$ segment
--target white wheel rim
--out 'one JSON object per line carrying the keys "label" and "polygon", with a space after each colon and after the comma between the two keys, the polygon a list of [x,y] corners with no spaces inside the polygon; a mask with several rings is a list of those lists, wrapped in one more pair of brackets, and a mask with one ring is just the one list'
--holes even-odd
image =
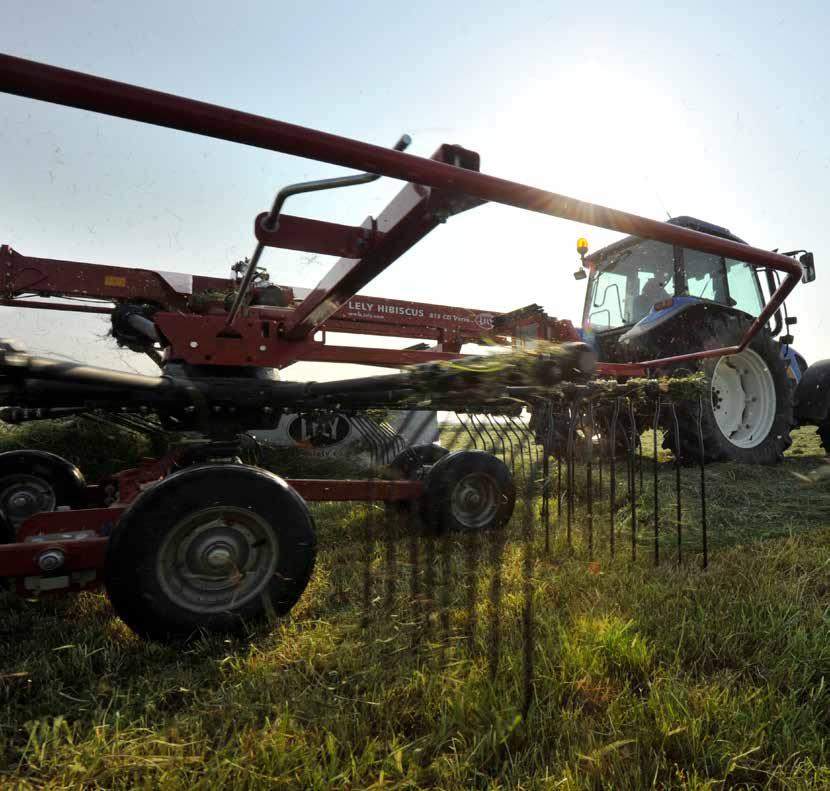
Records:
{"label": "white wheel rim", "polygon": [[775,383],[768,367],[761,357],[750,348],[739,353],[720,358],[715,367],[711,384],[712,407],[718,428],[728,441],[739,448],[754,448],[766,439],[773,425],[776,407]]}

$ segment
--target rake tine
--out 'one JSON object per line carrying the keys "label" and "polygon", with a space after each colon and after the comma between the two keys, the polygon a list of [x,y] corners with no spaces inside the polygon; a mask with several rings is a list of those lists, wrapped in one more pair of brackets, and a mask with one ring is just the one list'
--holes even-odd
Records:
{"label": "rake tine", "polygon": [[572,549],[572,527],[574,508],[574,485],[575,481],[574,456],[574,449],[576,425],[578,411],[577,407],[578,403],[578,398],[571,405],[569,430],[567,448],[567,480],[566,484],[567,490],[566,494],[567,500],[567,544],[569,549]]}
{"label": "rake tine", "polygon": [[376,448],[374,462],[373,466],[379,466],[388,462],[388,449],[387,438],[381,427],[374,421],[368,418],[363,418],[366,425],[366,432],[371,435],[375,443],[374,447]]}
{"label": "rake tine", "polygon": [[362,591],[362,612],[361,625],[365,630],[369,626],[371,615],[372,583],[373,582],[372,563],[374,552],[374,543],[373,526],[371,517],[371,513],[367,513],[364,525],[364,569]]}
{"label": "rake tine", "polygon": [[494,433],[499,440],[502,458],[506,457],[506,450],[504,440],[504,432],[503,427],[499,423],[495,416],[487,414],[488,420],[490,423]]}
{"label": "rake tine", "polygon": [[385,579],[386,583],[385,588],[385,592],[386,606],[387,610],[392,610],[398,578],[397,545],[398,541],[399,521],[397,513],[394,518],[389,521],[388,529],[384,532],[385,540]]}
{"label": "rake tine", "polygon": [[585,429],[584,413],[580,411],[580,424],[583,434],[587,441],[586,446],[587,457],[585,466],[586,484],[587,504],[588,556],[588,560],[593,560],[593,501],[594,497],[593,486],[593,425],[590,416],[592,412],[592,407],[589,403],[589,428],[587,433]]}
{"label": "rake tine", "polygon": [[[475,448],[477,447],[476,442],[476,438],[470,428],[470,427],[461,413],[456,413],[459,419],[470,439],[472,447]],[[469,415],[466,417],[469,418]]]}
{"label": "rake tine", "polygon": [[698,396],[698,411],[697,422],[700,464],[701,500],[701,518],[702,532],[703,568],[708,568],[708,539],[706,505],[706,492],[705,473],[704,444],[702,424],[703,408],[703,403],[702,396]]}
{"label": "rake tine", "polygon": [[631,440],[629,447],[630,461],[629,488],[631,511],[631,543],[632,563],[636,560],[637,515],[637,500],[635,458],[634,455],[638,437],[635,417],[632,403],[630,397],[627,401],[629,422],[630,422]]}
{"label": "rake tine", "polygon": [[500,658],[501,626],[502,572],[502,563],[503,545],[502,528],[491,531],[490,561],[493,570],[490,588],[490,602],[491,608],[489,628],[490,641],[489,648],[489,669],[490,680],[494,681],[497,675]]}
{"label": "rake tine", "polygon": [[[413,622],[421,625],[423,614],[421,596],[420,543],[417,532],[412,526],[410,521],[409,528],[409,539],[408,543],[409,555],[409,563],[411,571],[410,583],[411,587],[411,599],[413,610]],[[417,642],[419,631],[417,629],[413,636],[415,641]]]}
{"label": "rake tine", "polygon": [[551,479],[550,460],[552,447],[553,431],[553,402],[549,399],[546,400],[545,413],[546,421],[545,440],[543,448],[543,456],[545,467],[546,497],[547,504],[546,517],[546,553],[550,553],[550,545],[552,540],[550,519],[551,513],[551,489],[552,483]]}
{"label": "rake tine", "polygon": [[[522,467],[527,472],[532,465],[532,457],[529,450],[526,446],[527,444],[523,438],[524,427],[517,427],[514,416],[507,416],[506,420],[506,424],[511,435],[514,439],[518,448]],[[526,449],[528,453],[527,459],[525,456]]]}
{"label": "rake tine", "polygon": [[658,469],[658,439],[657,437],[658,427],[661,411],[661,399],[659,394],[656,401],[656,406],[653,421],[652,431],[653,441],[653,489],[654,511],[654,561],[655,565],[659,565],[659,492]]}
{"label": "rake tine", "polygon": [[442,664],[446,664],[447,655],[450,645],[450,617],[451,595],[450,586],[453,576],[451,570],[451,531],[444,531],[439,538],[440,544],[440,568],[441,572],[440,589],[440,612],[441,638],[440,659]]}
{"label": "rake tine", "polygon": [[[531,509],[525,507],[522,529],[522,536],[524,544],[524,551],[523,574],[524,579],[523,634],[523,649],[524,691],[523,714],[526,717],[532,702],[533,690],[534,644],[533,589],[533,574],[534,568],[532,518]],[[532,485],[531,477],[528,476],[527,488],[529,497]]]}
{"label": "rake tine", "polygon": [[[489,448],[491,453],[495,454],[496,450],[495,442],[493,440],[481,415],[476,414],[471,416],[471,418],[477,426],[478,431],[482,437],[486,437],[489,444]],[[484,449],[486,452],[488,446],[486,441],[484,444]]]}
{"label": "rake tine", "polygon": [[[601,430],[604,426],[601,416],[597,415],[597,421],[600,425],[599,428],[596,432],[599,438],[598,471],[598,484],[599,490],[597,496],[601,501],[603,489],[603,446],[602,437],[607,435]],[[593,402],[591,405],[591,419],[593,424],[594,416]]]}
{"label": "rake tine", "polygon": [[681,519],[682,515],[681,502],[681,472],[680,455],[679,451],[680,447],[680,433],[679,422],[676,409],[676,405],[672,402],[671,407],[673,423],[675,453],[674,455],[676,498],[676,519],[677,541],[677,549],[678,565],[682,564],[682,523]]}
{"label": "rake tine", "polygon": [[611,556],[614,557],[615,553],[615,511],[616,505],[615,501],[616,493],[616,437],[617,425],[620,407],[620,398],[615,398],[610,430],[610,446],[611,450],[610,467],[610,479],[609,483],[610,495],[609,531],[610,547]]}
{"label": "rake tine", "polygon": [[469,432],[466,428],[466,424],[464,423],[462,414],[457,412],[452,413],[456,416],[456,422],[451,432],[448,432],[448,440],[445,446],[448,451],[453,452],[459,448],[461,436],[469,436]]}
{"label": "rake tine", "polygon": [[[424,430],[432,421],[435,417],[437,424],[437,416],[430,412],[424,415],[422,421],[417,426],[414,434],[414,438],[413,442],[409,443],[410,446],[414,444],[420,444],[418,438],[420,437]],[[409,426],[402,425],[401,429],[403,429]],[[438,438],[440,440],[440,433]]]}
{"label": "rake tine", "polygon": [[465,543],[466,555],[466,571],[467,593],[466,601],[467,613],[466,634],[469,650],[473,650],[476,638],[477,624],[478,573],[478,562],[480,550],[478,531],[473,530],[468,532]]}

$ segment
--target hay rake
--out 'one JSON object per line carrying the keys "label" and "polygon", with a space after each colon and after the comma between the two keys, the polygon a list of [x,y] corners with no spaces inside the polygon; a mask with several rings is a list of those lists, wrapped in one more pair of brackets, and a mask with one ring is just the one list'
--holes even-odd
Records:
{"label": "hay rake", "polygon": [[[78,414],[170,438],[169,452],[91,486],[67,460],[32,450],[0,455],[0,577],[12,578],[27,597],[105,585],[116,611],[138,634],[155,639],[182,639],[204,630],[226,633],[291,610],[311,577],[318,545],[309,501],[384,502],[384,509],[370,508],[361,528],[365,570],[361,620],[368,629],[382,602],[390,606],[403,585],[424,634],[454,629],[455,561],[462,557],[467,615],[463,628],[471,644],[481,630],[476,605],[486,587],[491,673],[498,669],[505,558],[516,546],[522,550],[526,689],[532,681],[532,580],[540,558],[562,552],[593,562],[605,552],[641,560],[648,546],[655,562],[665,559],[666,487],[674,480],[668,507],[675,515],[678,561],[689,556],[691,495],[678,462],[660,461],[656,442],[649,460],[642,433],[678,432],[677,407],[701,398],[692,384],[659,378],[679,364],[740,352],[775,313],[802,276],[801,265],[790,258],[675,225],[650,220],[480,173],[477,152],[444,144],[428,159],[404,153],[407,138],[388,149],[196,101],[7,56],[0,56],[0,91],[364,170],[354,177],[291,185],[280,190],[270,211],[255,218],[256,253],[222,278],[24,256],[4,244],[0,249],[4,306],[109,314],[115,341],[156,361],[160,376],[141,376],[32,356],[10,341],[0,345],[0,397],[8,423]],[[536,304],[508,313],[365,296],[363,289],[390,264],[451,216],[490,201],[768,267],[786,276],[735,346],[699,349],[665,358],[600,363],[570,322],[549,317]],[[383,471],[360,479],[279,478],[240,460],[253,454],[247,432],[274,429],[288,412],[325,425],[336,412],[355,415],[371,457]],[[303,192],[365,183],[381,175],[404,181],[403,189],[378,217],[350,226],[285,214],[285,199]],[[311,290],[273,284],[258,264],[266,246],[340,257],[329,273]],[[432,410],[456,415],[444,432],[449,446],[404,446],[398,435],[369,415],[372,409],[411,409],[410,421]],[[403,369],[401,373],[322,383],[275,381],[273,371],[302,360],[359,363]],[[331,345],[326,334],[340,332],[428,341],[405,350]],[[511,344],[518,351],[477,359],[461,353],[465,343]],[[708,562],[703,471],[701,467],[699,522],[703,565]],[[381,550],[384,581],[375,575],[377,550]]]}
{"label": "hay rake", "polygon": [[659,434],[664,431],[681,431],[675,408],[682,399],[700,408],[693,381],[679,397],[666,392],[666,382],[641,381],[637,388],[609,383],[562,388],[560,393],[529,405],[534,413],[457,412],[442,425],[442,446],[407,448],[400,458],[408,458],[407,475],[425,480],[440,472],[439,462],[455,454],[484,451],[503,460],[514,480],[516,509],[511,524],[498,524],[485,531],[450,529],[440,521],[424,519],[418,509],[391,509],[381,518],[367,519],[363,547],[360,628],[374,641],[396,615],[413,630],[405,649],[418,661],[443,664],[484,657],[491,680],[499,673],[505,657],[504,634],[510,627],[505,615],[506,576],[511,576],[510,596],[521,599],[514,617],[520,622],[521,646],[512,646],[511,656],[519,656],[523,709],[527,710],[533,701],[535,642],[538,615],[534,600],[539,576],[554,573],[560,562],[576,562],[591,572],[614,563],[708,565],[705,466],[684,467],[677,457],[659,452]]}

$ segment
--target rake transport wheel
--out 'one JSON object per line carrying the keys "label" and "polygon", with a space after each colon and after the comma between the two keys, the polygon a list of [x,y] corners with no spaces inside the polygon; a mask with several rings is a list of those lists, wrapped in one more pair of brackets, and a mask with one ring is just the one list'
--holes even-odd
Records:
{"label": "rake transport wheel", "polygon": [[[700,421],[704,447],[704,462],[731,461],[749,464],[771,464],[780,461],[791,443],[790,432],[793,425],[793,389],[779,345],[766,329],[762,329],[745,350],[737,354],[700,361],[698,370],[705,372],[706,390],[702,397],[703,412]],[[734,315],[724,314],[710,317],[705,325],[694,332],[693,348],[712,349],[737,344],[749,325],[749,319]],[[663,446],[677,452],[683,462],[699,461],[698,404],[694,401],[678,404],[677,411],[680,428],[680,447],[675,449],[674,428],[667,423]],[[689,373],[685,370],[673,373]]]}
{"label": "rake transport wheel", "polygon": [[86,485],[83,475],[77,467],[62,457],[44,451],[32,450],[19,450],[0,454],[0,510],[5,518],[6,531],[15,536],[24,522],[36,513],[53,511],[62,506],[76,507],[83,503]]}
{"label": "rake transport wheel", "polygon": [[191,638],[201,632],[240,633],[247,624],[286,614],[298,600],[310,579],[316,555],[316,540],[313,520],[302,497],[281,479],[265,470],[234,464],[187,467],[141,493],[120,519],[109,543],[105,574],[107,591],[116,613],[140,636],[151,639],[178,640]]}
{"label": "rake transport wheel", "polygon": [[516,491],[512,475],[503,461],[483,451],[458,451],[447,455],[431,467],[426,477],[422,505],[422,516],[427,525],[438,533],[450,530],[484,530],[501,527],[509,520],[514,508]]}
{"label": "rake transport wheel", "polygon": [[[394,480],[407,480],[414,481],[425,476],[433,465],[449,454],[447,449],[436,443],[426,443],[411,446],[397,455],[389,465],[389,472]],[[406,513],[412,509],[412,500],[387,501],[387,510],[392,513]]]}

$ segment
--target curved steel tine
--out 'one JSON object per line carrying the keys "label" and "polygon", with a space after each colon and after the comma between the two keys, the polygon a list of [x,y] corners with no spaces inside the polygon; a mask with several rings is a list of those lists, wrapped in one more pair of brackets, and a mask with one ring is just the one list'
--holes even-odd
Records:
{"label": "curved steel tine", "polygon": [[547,556],[550,552],[551,535],[550,514],[550,499],[551,487],[550,454],[552,435],[552,426],[553,414],[552,403],[550,399],[546,399],[540,407],[543,412],[542,425],[540,431],[540,435],[542,439],[543,486],[542,515],[545,532],[545,552]]}
{"label": "curved steel tine", "polygon": [[611,557],[615,556],[615,517],[616,505],[615,501],[616,495],[616,438],[617,426],[620,408],[620,400],[618,397],[614,399],[614,408],[611,421],[610,430],[610,478],[609,482],[610,498],[609,521],[609,545]]}
{"label": "curved steel tine", "polygon": [[702,424],[703,408],[703,401],[702,396],[698,396],[698,408],[697,423],[700,466],[701,512],[703,568],[708,567],[708,535],[707,526],[706,503],[705,461],[704,454],[705,451]]}
{"label": "curved steel tine", "polygon": [[675,403],[671,403],[674,438],[674,444],[675,450],[674,454],[675,476],[676,508],[677,553],[677,560],[679,566],[682,562],[682,518],[681,495],[681,474],[680,451],[680,428]]}
{"label": "curved steel tine", "polygon": [[653,503],[654,513],[653,517],[654,537],[654,561],[655,565],[659,565],[659,479],[658,456],[658,430],[661,411],[661,399],[658,394],[656,402],[652,428],[653,446]]}
{"label": "curved steel tine", "polygon": [[[491,451],[494,455],[498,455],[498,451],[501,451],[502,456],[504,456],[504,444],[500,428],[492,414],[488,413],[484,413],[482,422],[486,422],[492,430],[492,437],[485,427],[485,432],[490,439],[491,437]],[[493,435],[498,441],[498,445],[492,439]]]}
{"label": "curved steel tine", "polygon": [[566,487],[567,509],[567,520],[566,535],[568,548],[572,550],[572,531],[574,511],[574,497],[575,475],[574,464],[575,446],[575,436],[579,399],[578,395],[571,403],[570,407],[568,439],[566,456],[567,476]]}
{"label": "curved steel tine", "polygon": [[[593,474],[593,433],[595,428],[593,417],[593,405],[591,401],[588,404],[588,420],[589,424],[586,449],[586,474],[587,508],[588,550],[589,560],[593,560],[593,513],[594,497]],[[583,419],[583,434],[585,434],[584,423]]]}
{"label": "curved steel tine", "polygon": [[469,423],[467,422],[469,418],[469,414],[466,414],[463,418],[462,415],[464,413],[456,413],[468,436],[469,436],[472,448],[477,448],[477,443],[476,438],[471,430]]}
{"label": "curved steel tine", "polygon": [[635,449],[637,446],[639,436],[637,430],[637,426],[631,398],[629,397],[627,402],[631,441],[629,446],[630,460],[629,490],[631,513],[631,557],[632,561],[636,561],[637,519],[637,499],[635,459]]}

